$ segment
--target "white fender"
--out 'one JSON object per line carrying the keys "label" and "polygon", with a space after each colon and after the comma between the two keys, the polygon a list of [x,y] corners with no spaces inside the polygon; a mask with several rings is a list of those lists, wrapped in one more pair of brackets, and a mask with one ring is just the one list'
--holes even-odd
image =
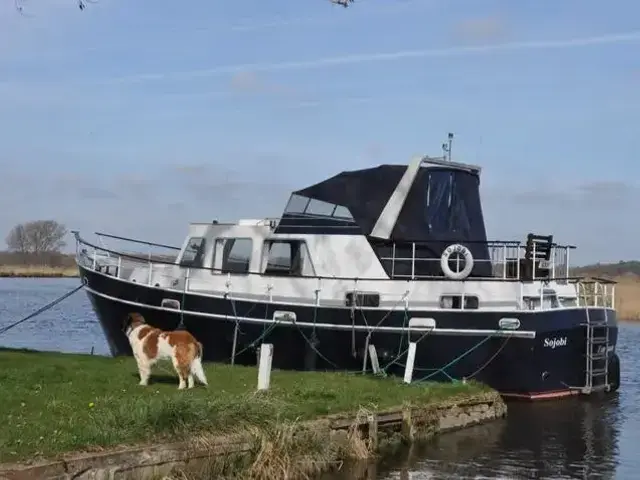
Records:
{"label": "white fender", "polygon": [[[474,260],[470,251],[466,246],[459,244],[452,244],[445,249],[441,257],[441,267],[446,277],[455,280],[459,280],[467,278],[472,271],[474,264]],[[448,262],[451,255],[456,252],[461,254],[464,258],[465,264],[464,268],[459,272],[454,272],[449,266]]]}

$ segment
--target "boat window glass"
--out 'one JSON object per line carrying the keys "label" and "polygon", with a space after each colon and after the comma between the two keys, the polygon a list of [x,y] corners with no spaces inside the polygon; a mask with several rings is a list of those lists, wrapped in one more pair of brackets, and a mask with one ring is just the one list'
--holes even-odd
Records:
{"label": "boat window glass", "polygon": [[301,214],[318,217],[330,217],[338,219],[342,219],[353,220],[353,216],[347,207],[331,203],[316,199],[312,199],[298,194],[292,194],[283,213],[290,214]]}
{"label": "boat window glass", "polygon": [[309,215],[331,217],[336,207],[336,205],[330,203],[315,199],[311,199],[305,211],[305,213]]}
{"label": "boat window glass", "polygon": [[337,218],[353,220],[353,217],[351,213],[348,208],[340,205],[338,205],[335,210],[333,214],[333,216]]}
{"label": "boat window glass", "polygon": [[214,257],[214,266],[219,255],[221,255],[221,272],[226,273],[248,273],[249,269],[253,245],[251,238],[225,238],[216,240],[216,245]]}
{"label": "boat window glass", "polygon": [[264,267],[264,274],[269,275],[304,276],[311,276],[315,275],[306,244],[306,242],[299,240],[285,240],[281,241],[265,241],[265,248],[266,262],[263,263]]}
{"label": "boat window glass", "polygon": [[[462,299],[462,295],[443,295],[440,299],[440,308],[447,309],[462,309],[463,302]],[[473,295],[464,295],[464,309],[479,309],[479,300],[477,296]]]}
{"label": "boat window glass", "polygon": [[191,267],[202,267],[205,254],[205,244],[206,246],[205,238],[201,237],[190,237],[181,258],[180,265]]}
{"label": "boat window glass", "polygon": [[292,194],[285,208],[285,213],[303,213],[305,210],[310,200],[308,197],[300,196],[302,195]]}
{"label": "boat window glass", "polygon": [[458,232],[467,235],[471,232],[471,223],[468,211],[467,198],[463,189],[464,185],[456,181],[457,177],[456,172],[434,170],[427,176],[427,186],[425,217],[430,232],[444,235]]}

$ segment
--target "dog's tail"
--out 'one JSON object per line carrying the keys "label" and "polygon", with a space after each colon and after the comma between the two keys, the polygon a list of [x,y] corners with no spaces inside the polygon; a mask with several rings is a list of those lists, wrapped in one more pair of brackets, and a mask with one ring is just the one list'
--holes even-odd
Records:
{"label": "dog's tail", "polygon": [[196,342],[195,347],[196,349],[194,357],[191,363],[191,370],[194,376],[204,385],[208,385],[208,383],[201,363],[203,348],[201,342]]}

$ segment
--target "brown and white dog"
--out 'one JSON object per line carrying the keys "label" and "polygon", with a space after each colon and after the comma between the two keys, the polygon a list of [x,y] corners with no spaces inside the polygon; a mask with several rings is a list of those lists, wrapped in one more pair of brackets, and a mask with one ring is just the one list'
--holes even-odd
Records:
{"label": "brown and white dog", "polygon": [[147,325],[143,316],[139,313],[129,313],[125,330],[136,360],[140,376],[140,385],[148,385],[151,368],[159,359],[170,359],[179,377],[179,384],[178,389],[193,388],[194,384],[194,375],[203,385],[207,386],[207,380],[201,362],[203,349],[202,344],[198,341],[187,331],[166,331]]}

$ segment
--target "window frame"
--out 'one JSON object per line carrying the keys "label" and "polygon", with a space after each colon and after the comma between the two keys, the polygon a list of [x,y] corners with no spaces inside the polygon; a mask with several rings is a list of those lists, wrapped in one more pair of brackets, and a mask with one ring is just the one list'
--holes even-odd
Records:
{"label": "window frame", "polygon": [[[262,254],[260,266],[260,274],[264,276],[285,277],[316,277],[315,268],[314,267],[306,239],[298,238],[264,238],[262,248]],[[289,245],[290,263],[288,273],[284,270],[280,273],[268,272],[271,249],[272,244],[284,243]],[[291,273],[291,266],[292,262],[291,253],[291,245],[294,243],[298,244],[299,248],[298,252],[300,264],[299,273]],[[305,268],[309,268],[311,272],[310,275],[304,275]],[[308,261],[308,266],[304,264]]]}
{"label": "window frame", "polygon": [[[206,252],[207,240],[205,236],[194,236],[187,239],[186,245],[183,251],[180,256],[180,259],[178,265],[182,267],[191,268],[206,268],[205,264],[206,256]],[[191,250],[190,246],[196,238],[200,240],[200,245],[197,250]],[[185,261],[184,256],[189,252],[193,252],[193,258],[189,261]],[[202,253],[201,262],[200,260],[199,265],[195,265],[194,262],[197,257],[199,253]]]}
{"label": "window frame", "polygon": [[[447,310],[476,310],[480,309],[480,299],[478,295],[472,294],[464,294],[464,306],[462,300],[463,294],[441,294],[439,300],[439,308]],[[452,302],[452,306],[448,307],[444,306],[444,298],[450,298]],[[475,302],[474,306],[469,304]]]}
{"label": "window frame", "polygon": [[[251,274],[251,264],[253,257],[254,239],[250,237],[218,237],[214,239],[214,248],[211,267],[212,274],[222,274],[245,275]],[[225,266],[224,249],[228,240],[244,240],[249,241],[250,248],[248,249],[249,253],[246,271],[237,271],[225,269],[224,264]],[[220,260],[220,268],[216,269],[216,263],[218,259],[218,254],[221,250],[222,257]],[[232,251],[236,244],[231,247]],[[230,250],[228,256],[230,256],[231,252]],[[226,261],[228,261],[227,257]]]}

